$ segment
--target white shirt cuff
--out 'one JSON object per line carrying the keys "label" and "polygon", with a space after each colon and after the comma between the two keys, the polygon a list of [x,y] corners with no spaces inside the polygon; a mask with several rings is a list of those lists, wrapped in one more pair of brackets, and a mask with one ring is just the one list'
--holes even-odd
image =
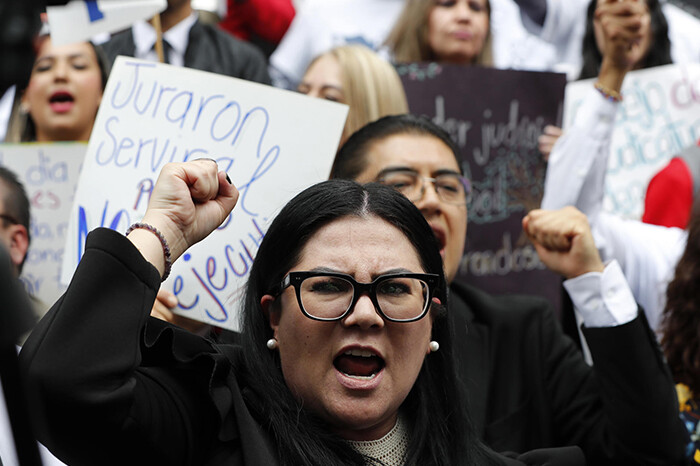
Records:
{"label": "white shirt cuff", "polygon": [[613,259],[605,268],[603,272],[592,272],[565,281],[564,286],[570,296],[575,307],[583,318],[584,324],[588,327],[610,327],[625,324],[637,317],[638,307],[617,261]]}

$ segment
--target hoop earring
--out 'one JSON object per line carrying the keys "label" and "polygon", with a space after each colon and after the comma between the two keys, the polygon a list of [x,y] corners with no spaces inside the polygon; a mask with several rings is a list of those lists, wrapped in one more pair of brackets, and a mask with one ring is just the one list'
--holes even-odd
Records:
{"label": "hoop earring", "polygon": [[278,343],[276,339],[274,338],[270,338],[266,343],[267,348],[272,351],[273,350],[277,349],[278,345]]}
{"label": "hoop earring", "polygon": [[436,352],[438,351],[440,346],[438,342],[436,341],[430,341],[429,346],[430,351],[432,352]]}

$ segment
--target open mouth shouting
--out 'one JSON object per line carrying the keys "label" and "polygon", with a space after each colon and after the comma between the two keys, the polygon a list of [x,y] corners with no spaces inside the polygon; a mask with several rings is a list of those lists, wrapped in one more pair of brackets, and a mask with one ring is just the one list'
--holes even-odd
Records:
{"label": "open mouth shouting", "polygon": [[342,385],[354,389],[369,389],[377,385],[381,375],[385,366],[385,361],[374,349],[354,347],[343,350],[334,360],[333,364],[337,371]]}
{"label": "open mouth shouting", "polygon": [[73,95],[69,92],[65,91],[56,91],[50,96],[49,101],[50,108],[56,113],[65,113],[69,111],[73,108],[74,104],[74,99]]}

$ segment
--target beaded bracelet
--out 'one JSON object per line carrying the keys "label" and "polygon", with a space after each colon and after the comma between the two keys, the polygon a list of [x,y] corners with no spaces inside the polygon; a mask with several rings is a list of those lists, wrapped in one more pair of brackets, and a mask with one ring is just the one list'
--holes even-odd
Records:
{"label": "beaded bracelet", "polygon": [[603,96],[605,98],[610,101],[615,102],[620,102],[623,100],[623,96],[618,92],[605,86],[599,82],[595,82],[594,86]]}
{"label": "beaded bracelet", "polygon": [[133,230],[138,229],[143,229],[147,230],[151,232],[157,236],[162,246],[164,254],[164,260],[165,264],[164,269],[164,273],[161,281],[165,281],[168,277],[171,271],[172,265],[170,248],[163,234],[159,230],[152,226],[148,224],[144,223],[133,223],[128,229],[124,235],[129,235]]}

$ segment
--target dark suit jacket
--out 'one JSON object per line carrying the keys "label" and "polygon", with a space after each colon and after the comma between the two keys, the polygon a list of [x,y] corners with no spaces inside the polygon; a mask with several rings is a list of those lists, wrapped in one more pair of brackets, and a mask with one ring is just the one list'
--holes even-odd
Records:
{"label": "dark suit jacket", "polygon": [[[198,20],[191,28],[184,60],[185,67],[216,73],[270,85],[270,79],[267,69],[267,63],[263,53],[253,45],[235,38],[227,33],[211,25],[203,23]],[[102,46],[111,64],[118,55],[134,56],[135,46],[132,30],[128,29],[115,35]]]}
{"label": "dark suit jacket", "polygon": [[[216,345],[176,327],[148,316],[160,283],[160,276],[123,235],[109,229],[98,229],[88,235],[85,253],[67,291],[37,326],[21,352],[21,365],[28,379],[35,406],[43,405],[45,410],[38,425],[39,437],[57,457],[71,465],[179,465],[274,466],[277,462],[277,452],[270,433],[254,419],[246,402],[246,389],[235,375],[243,356],[240,345]],[[506,465],[583,466],[583,459],[578,447],[504,457],[492,454],[497,461]]]}
{"label": "dark suit jacket", "polygon": [[538,448],[577,445],[582,448],[590,465],[648,464],[669,465],[682,463],[685,433],[679,419],[674,383],[642,311],[631,323],[611,328],[583,328],[595,363],[593,369],[586,364],[574,343],[563,334],[550,307],[545,300],[536,297],[508,295],[496,297],[464,284],[452,284],[449,311],[455,325],[457,363],[467,386],[470,412],[479,435],[493,450],[521,452]]}

